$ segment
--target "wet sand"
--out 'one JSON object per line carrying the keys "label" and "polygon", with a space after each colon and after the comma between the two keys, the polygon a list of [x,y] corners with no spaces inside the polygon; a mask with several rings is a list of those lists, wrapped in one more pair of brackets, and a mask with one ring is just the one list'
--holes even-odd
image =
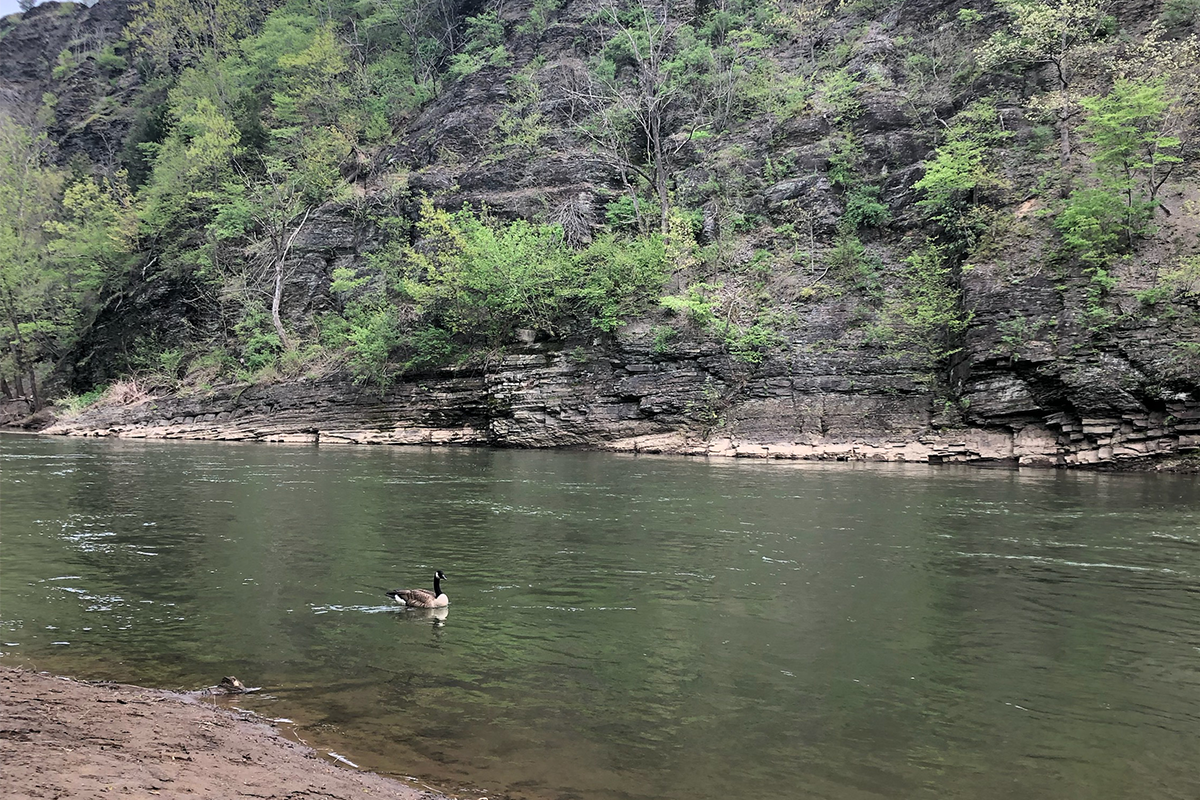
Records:
{"label": "wet sand", "polygon": [[178,798],[290,798],[434,800],[442,797],[382,776],[339,767],[320,759],[308,748],[288,740],[271,726],[188,695],[111,683],[90,683],[24,670],[0,667],[0,796],[18,798],[96,798],[108,796]]}

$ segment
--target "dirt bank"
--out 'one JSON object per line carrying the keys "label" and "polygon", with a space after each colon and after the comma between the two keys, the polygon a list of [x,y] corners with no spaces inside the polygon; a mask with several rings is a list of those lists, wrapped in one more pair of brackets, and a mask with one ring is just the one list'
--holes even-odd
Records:
{"label": "dirt bank", "polygon": [[394,798],[398,800],[433,800],[440,797],[378,775],[341,768],[317,758],[309,749],[285,739],[269,726],[242,718],[236,713],[175,693],[110,683],[93,684],[18,669],[0,668],[0,761],[3,765],[3,797],[26,798],[96,798],[105,796],[215,798]]}

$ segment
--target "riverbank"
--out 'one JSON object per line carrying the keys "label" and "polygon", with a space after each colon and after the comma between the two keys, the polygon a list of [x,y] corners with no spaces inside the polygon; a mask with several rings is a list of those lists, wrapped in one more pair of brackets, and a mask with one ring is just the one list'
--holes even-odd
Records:
{"label": "riverbank", "polygon": [[311,749],[288,740],[270,726],[187,695],[120,684],[86,682],[19,669],[0,667],[0,760],[4,765],[6,796],[34,798],[92,798],[110,795],[205,798],[298,798],[318,796],[338,800],[367,797],[400,800],[444,800],[440,795],[424,792],[383,776],[341,768],[318,758]]}
{"label": "riverbank", "polygon": [[1200,404],[1188,399],[1173,401],[1161,410],[1085,415],[1059,413],[987,427],[937,424],[902,398],[849,399],[834,413],[833,404],[823,400],[816,411],[791,396],[765,397],[697,412],[703,398],[676,402],[704,421],[646,411],[647,400],[616,402],[628,389],[618,387],[599,397],[560,391],[552,399],[532,385],[523,386],[520,403],[499,395],[477,378],[399,385],[382,395],[336,380],[216,387],[203,394],[146,393],[129,402],[104,402],[49,424],[24,426],[49,434],[86,437],[384,445],[446,445],[533,448],[580,448],[615,452],[761,459],[916,463],[1195,472],[1200,465]]}

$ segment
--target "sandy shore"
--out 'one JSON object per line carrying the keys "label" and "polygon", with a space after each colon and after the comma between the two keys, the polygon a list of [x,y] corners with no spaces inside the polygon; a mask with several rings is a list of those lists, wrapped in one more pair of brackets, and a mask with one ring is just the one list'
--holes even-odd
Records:
{"label": "sandy shore", "polygon": [[18,798],[95,798],[109,796],[180,798],[289,798],[433,800],[436,796],[378,775],[341,768],[319,759],[310,749],[287,740],[271,727],[185,695],[119,684],[83,682],[25,670],[0,667],[0,773],[4,774],[0,796]]}

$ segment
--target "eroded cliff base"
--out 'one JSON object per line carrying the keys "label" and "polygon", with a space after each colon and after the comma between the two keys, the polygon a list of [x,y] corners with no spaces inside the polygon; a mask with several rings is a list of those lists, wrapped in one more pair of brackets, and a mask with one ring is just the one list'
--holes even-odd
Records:
{"label": "eroded cliff base", "polygon": [[720,356],[698,351],[689,357],[668,360],[579,357],[574,351],[528,349],[478,369],[450,370],[397,383],[385,391],[356,385],[343,374],[265,385],[230,384],[187,393],[146,392],[122,403],[104,402],[46,428],[45,433],[75,436],[342,444],[447,445],[535,448],[561,447],[698,456],[1063,467],[1195,470],[1200,460],[1200,404],[1185,396],[1164,401],[1160,409],[1134,408],[1092,414],[1030,411],[978,426],[943,406],[930,394],[879,385],[868,391],[854,390],[854,376],[760,372],[756,377],[720,370]]}

